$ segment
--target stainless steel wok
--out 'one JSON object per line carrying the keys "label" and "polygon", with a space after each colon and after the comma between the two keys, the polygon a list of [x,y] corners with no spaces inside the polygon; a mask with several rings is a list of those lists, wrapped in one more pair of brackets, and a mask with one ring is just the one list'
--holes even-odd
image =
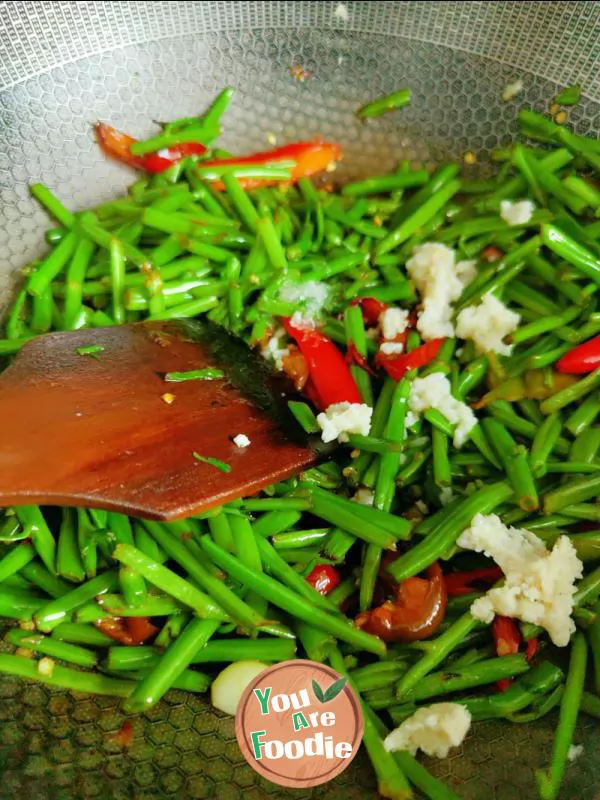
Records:
{"label": "stainless steel wok", "polygon": [[[559,85],[581,82],[585,98],[570,120],[583,133],[600,131],[600,2],[95,2],[84,2],[0,2],[0,307],[9,301],[21,267],[42,251],[46,218],[28,195],[28,183],[41,180],[53,188],[68,206],[78,209],[115,196],[130,182],[130,172],[104,159],[93,140],[90,126],[99,119],[140,136],[150,133],[152,120],[185,116],[198,110],[225,84],[239,90],[227,117],[226,146],[241,151],[265,148],[272,133],[280,143],[319,133],[341,142],[346,152],[342,173],[351,176],[383,171],[401,157],[432,163],[473,151],[479,155],[477,169],[488,170],[490,150],[511,140],[516,109],[524,103],[544,110]],[[261,800],[270,796],[355,800],[376,796],[374,779],[366,759],[360,758],[335,782],[310,791],[288,791],[266,784],[245,764],[234,737],[232,720],[212,711],[202,699],[173,690],[153,712],[134,720],[134,743],[125,751],[110,738],[123,722],[116,699],[73,695],[3,677],[0,683],[0,798],[198,798]],[[485,723],[475,725],[463,748],[446,760],[426,765],[468,800],[521,800],[536,797],[533,770],[547,759],[555,719],[527,726]],[[585,746],[584,755],[570,768],[561,798],[592,798],[600,791],[599,732],[595,724],[583,716],[576,740]],[[414,88],[412,106],[366,127],[358,123],[352,112],[369,98],[406,86]],[[504,86],[520,78],[524,88],[513,103],[500,100]],[[313,76],[300,83],[289,74],[299,64]]]}

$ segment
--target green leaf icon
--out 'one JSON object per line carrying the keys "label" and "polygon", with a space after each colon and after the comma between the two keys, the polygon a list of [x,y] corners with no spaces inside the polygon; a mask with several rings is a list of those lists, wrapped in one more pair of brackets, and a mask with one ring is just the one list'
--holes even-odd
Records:
{"label": "green leaf icon", "polygon": [[316,698],[322,703],[324,703],[325,699],[323,691],[317,681],[314,678],[312,681],[312,688]]}
{"label": "green leaf icon", "polygon": [[313,692],[318,701],[322,703],[326,703],[338,696],[343,689],[347,681],[347,678],[342,677],[331,684],[324,692],[316,680],[312,679],[312,686]]}
{"label": "green leaf icon", "polygon": [[324,693],[324,698],[323,702],[328,702],[332,700],[340,694],[344,687],[347,681],[346,677],[342,677],[334,682]]}

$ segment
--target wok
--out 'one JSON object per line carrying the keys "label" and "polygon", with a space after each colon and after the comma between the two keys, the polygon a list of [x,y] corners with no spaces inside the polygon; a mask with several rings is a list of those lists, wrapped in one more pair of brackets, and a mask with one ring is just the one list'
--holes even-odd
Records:
{"label": "wok", "polygon": [[[151,122],[195,114],[226,84],[238,89],[228,116],[223,146],[241,152],[264,149],[273,134],[279,143],[321,134],[341,143],[346,155],[339,173],[342,179],[386,171],[401,157],[432,164],[472,151],[478,154],[477,170],[488,170],[490,151],[512,140],[516,108],[525,103],[544,110],[559,86],[581,82],[585,99],[569,118],[578,131],[596,134],[600,131],[600,3],[594,2],[217,2],[81,2],[0,2],[0,307],[7,305],[19,280],[19,268],[43,251],[44,215],[28,194],[28,183],[42,180],[75,210],[98,203],[120,193],[131,179],[130,171],[105,159],[92,139],[91,125],[101,119],[141,137],[151,133]],[[233,721],[210,708],[203,699],[173,690],[151,713],[133,719],[133,744],[124,750],[113,738],[124,720],[116,699],[75,695],[5,677],[0,681],[0,797],[103,799],[172,797],[259,800],[270,797],[312,797],[324,800],[362,800],[376,796],[374,776],[362,754],[335,782],[302,793],[268,785],[245,764],[235,740]],[[476,723],[463,747],[447,759],[426,764],[467,800],[519,800],[536,796],[533,769],[547,761],[555,723],[553,716],[527,726],[492,723]],[[599,728],[583,715],[576,735],[585,752],[569,769],[561,798],[592,798],[600,789]],[[412,106],[369,125],[358,124],[353,112],[365,101],[407,85],[414,90]],[[513,102],[502,102],[502,88],[519,78],[524,89]],[[289,71],[298,64],[311,75],[305,81],[294,80]]]}

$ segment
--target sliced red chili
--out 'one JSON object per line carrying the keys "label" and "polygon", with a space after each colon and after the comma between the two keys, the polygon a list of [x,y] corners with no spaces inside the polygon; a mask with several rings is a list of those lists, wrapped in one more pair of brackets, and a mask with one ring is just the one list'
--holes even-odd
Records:
{"label": "sliced red chili", "polygon": [[173,164],[190,155],[203,155],[206,151],[206,147],[200,143],[192,142],[183,143],[143,156],[143,169],[152,173],[161,173]]}
{"label": "sliced red chili", "polygon": [[[203,162],[202,167],[273,165],[283,161],[292,161],[296,164],[291,170],[290,182],[294,183],[302,177],[309,177],[325,169],[331,164],[342,158],[342,151],[339,145],[317,139],[313,141],[293,143],[267,151],[257,153],[246,156],[207,161]],[[239,181],[246,190],[281,182],[270,179],[244,178]],[[213,184],[219,190],[225,189],[223,184],[218,181]]]}
{"label": "sliced red chili", "polygon": [[125,645],[133,645],[133,639],[125,622],[125,618],[119,617],[106,617],[95,622],[94,625],[103,633],[112,639]]}
{"label": "sliced red chili", "polygon": [[303,388],[303,393],[317,409],[321,409],[325,407],[319,395],[314,383],[309,374],[309,376]]}
{"label": "sliced red chili", "polygon": [[416,348],[410,352],[397,355],[392,354],[388,355],[379,351],[376,357],[377,364],[383,368],[391,378],[397,381],[401,380],[404,375],[410,371],[425,366],[430,363],[436,358],[445,339],[443,337],[431,340]]}
{"label": "sliced red chili", "polygon": [[504,254],[502,250],[496,246],[490,245],[482,251],[480,256],[481,260],[487,263],[493,263],[503,258]]}
{"label": "sliced red chili", "polygon": [[[520,632],[516,624],[512,619],[502,616],[496,615],[492,624],[492,634],[497,655],[502,656],[510,655],[518,653],[521,640]],[[513,682],[509,679],[503,679],[496,682],[496,689],[500,692],[506,691]]]}
{"label": "sliced red chili", "polygon": [[445,574],[444,579],[447,592],[449,597],[456,597],[470,594],[476,591],[478,584],[490,585],[501,579],[503,575],[502,570],[498,567],[489,567],[468,571]]}
{"label": "sliced red chili", "polygon": [[526,658],[528,662],[531,662],[537,654],[539,650],[539,641],[536,637],[531,639],[527,640],[526,649]]}
{"label": "sliced red chili", "polygon": [[101,147],[106,154],[136,169],[143,170],[153,173],[162,172],[174,163],[189,155],[203,155],[206,151],[206,147],[201,144],[192,142],[180,144],[167,149],[141,156],[131,155],[130,148],[137,140],[127,134],[123,133],[104,123],[98,123],[95,128],[96,136]]}
{"label": "sliced red chili", "polygon": [[368,325],[376,326],[379,322],[379,318],[382,313],[390,307],[387,304],[373,297],[360,297],[352,300],[351,305],[358,305],[361,310],[364,322]]}
{"label": "sliced red chili", "polygon": [[355,364],[364,370],[369,374],[373,376],[376,374],[369,364],[366,357],[360,354],[352,341],[350,341],[347,348],[346,355],[346,362],[350,365]]}
{"label": "sliced red chili", "polygon": [[507,617],[496,615],[492,624],[492,631],[496,652],[498,656],[512,655],[518,653],[521,640],[520,632],[515,622],[511,619]]}
{"label": "sliced red chili", "polygon": [[133,727],[130,721],[125,720],[121,728],[112,738],[113,741],[123,747],[128,747],[131,745],[133,737]]}
{"label": "sliced red chili", "polygon": [[111,126],[104,123],[98,123],[95,128],[96,137],[103,151],[108,155],[128,165],[137,169],[143,169],[143,158],[132,155],[130,151],[131,146],[138,141],[127,134],[121,132]]}
{"label": "sliced red chili", "polygon": [[292,325],[290,318],[284,318],[283,323],[289,335],[295,339],[307,363],[311,381],[318,396],[320,409],[325,409],[333,404],[344,402],[355,403],[362,402],[357,386],[342,353],[330,339],[316,329],[310,328],[298,328]]}
{"label": "sliced red chili", "polygon": [[559,359],[556,366],[560,373],[575,374],[583,374],[591,372],[600,367],[600,335],[574,348]]}
{"label": "sliced red chili", "polygon": [[[272,150],[239,157],[212,160],[203,162],[203,166],[244,166],[274,164],[285,161],[293,161],[295,165],[290,169],[291,175],[290,182],[295,183],[300,177],[309,177],[323,170],[342,157],[342,151],[339,145],[317,139],[313,141],[292,143]],[[138,140],[104,123],[99,123],[96,127],[96,136],[104,152],[110,156],[134,168],[154,173],[162,172],[174,163],[189,155],[203,155],[208,148],[198,142],[186,142],[142,156],[131,155],[130,148]],[[256,179],[249,178],[240,180],[245,189],[271,185],[278,182],[270,179]],[[214,184],[217,189],[224,189],[223,184],[219,180]]]}
{"label": "sliced red chili", "polygon": [[159,628],[152,624],[149,617],[125,617],[125,623],[131,637],[132,645],[142,645],[158,633]]}
{"label": "sliced red chili", "polygon": [[327,595],[342,581],[339,573],[336,568],[328,564],[322,564],[314,567],[312,571],[306,576],[306,581],[322,595]]}

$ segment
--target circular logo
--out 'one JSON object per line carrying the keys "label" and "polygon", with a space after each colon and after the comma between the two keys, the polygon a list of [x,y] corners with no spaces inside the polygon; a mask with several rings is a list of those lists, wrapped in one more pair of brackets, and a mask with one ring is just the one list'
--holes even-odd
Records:
{"label": "circular logo", "polygon": [[357,753],[363,735],[363,721],[359,699],[344,677],[329,667],[317,662],[306,660],[293,660],[277,664],[261,672],[244,690],[236,715],[236,735],[244,757],[257,772],[276,784],[296,788],[309,788],[330,781],[348,766]]}

